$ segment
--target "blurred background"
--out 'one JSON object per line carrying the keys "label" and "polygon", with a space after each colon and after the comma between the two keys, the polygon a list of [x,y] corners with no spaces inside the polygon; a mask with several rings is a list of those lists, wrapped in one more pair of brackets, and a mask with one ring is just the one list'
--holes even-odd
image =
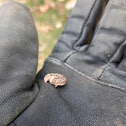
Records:
{"label": "blurred background", "polygon": [[[68,17],[73,7],[75,6],[76,0],[13,0],[19,2],[23,4],[24,4],[29,7],[31,11],[34,18],[38,33],[39,39],[39,53],[38,68],[37,72],[38,71],[42,68],[44,61],[49,55],[52,51],[52,50],[58,39],[58,38],[62,31],[64,27]],[[7,0],[0,0],[0,5],[5,1]]]}

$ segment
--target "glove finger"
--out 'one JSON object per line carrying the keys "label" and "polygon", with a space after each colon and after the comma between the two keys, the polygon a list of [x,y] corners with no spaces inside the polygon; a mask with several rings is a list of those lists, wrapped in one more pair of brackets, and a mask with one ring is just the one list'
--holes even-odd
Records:
{"label": "glove finger", "polygon": [[[116,59],[116,61],[121,59],[120,56],[123,55],[119,53],[118,54],[119,50],[123,50],[124,42],[125,42],[126,30],[126,1],[124,0],[110,0],[108,4],[104,13],[98,25],[94,35],[93,39],[91,43],[91,45],[85,53],[86,55],[90,56],[93,61],[92,62],[96,61],[96,59],[99,59],[98,62],[100,61],[105,62],[114,62],[115,57]],[[121,53],[124,51],[120,51],[121,52]]]}
{"label": "glove finger", "polygon": [[59,38],[58,42],[55,47],[54,46],[53,52],[51,55],[51,57],[54,57],[64,61],[73,53],[77,51],[84,45],[88,44],[89,39],[91,34],[90,34],[93,30],[95,26],[95,24],[99,15],[102,11],[101,8],[102,10],[103,3],[107,3],[106,0],[78,0],[75,7],[72,12],[67,22],[66,26],[63,31],[60,37]]}
{"label": "glove finger", "polygon": [[87,43],[86,39],[88,38],[89,33],[90,29],[92,29],[95,24],[96,19],[99,13],[100,8],[101,10],[102,4],[105,1],[103,0],[78,0],[75,7],[72,12],[68,20],[65,28],[64,29],[62,34],[59,39],[59,42],[62,41],[69,45],[67,46],[73,47],[73,46],[77,47]]}
{"label": "glove finger", "polygon": [[6,125],[11,121],[31,103],[35,98],[38,92],[38,86],[34,84],[34,80],[36,75],[37,64],[38,58],[38,39],[36,30],[32,16],[28,8],[16,2],[7,1],[0,8],[0,116],[0,124],[2,125]]}

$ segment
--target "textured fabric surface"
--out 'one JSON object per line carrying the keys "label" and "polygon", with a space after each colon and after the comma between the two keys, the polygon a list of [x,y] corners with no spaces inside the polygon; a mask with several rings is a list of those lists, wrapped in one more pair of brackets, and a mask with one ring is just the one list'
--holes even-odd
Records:
{"label": "textured fabric surface", "polygon": [[[101,83],[103,82],[92,81],[92,79],[88,78],[82,73],[78,71],[70,66],[54,59],[49,59],[44,63],[46,64],[42,70],[39,73],[37,77],[37,83],[39,84],[40,90],[38,95],[36,99],[10,126],[45,126],[116,126],[120,125],[121,126],[125,126],[126,124],[125,115],[126,117],[126,112],[125,108],[126,102],[126,92],[120,88],[121,89],[114,87],[110,87],[109,84]],[[62,74],[67,77],[67,84],[63,87],[59,87],[55,88],[55,87],[48,83],[45,84],[43,81],[44,76],[49,73],[53,72]]]}
{"label": "textured fabric surface", "polygon": [[22,5],[18,3],[14,2],[5,2],[0,8],[0,126],[4,126],[11,122],[14,118],[22,112],[35,98],[38,93],[38,86],[34,82],[35,77],[36,73],[38,58],[38,39],[36,29],[30,12],[29,9]]}
{"label": "textured fabric surface", "polygon": [[[107,0],[78,0],[76,5],[72,12],[62,33],[52,53],[45,62],[43,69],[39,72],[35,79],[35,75],[37,64],[37,35],[31,15],[26,7],[20,4],[13,2],[6,2],[0,9],[0,18],[3,13],[3,20],[0,20],[0,37],[2,46],[0,46],[0,69],[1,74],[0,83],[0,99],[1,97],[0,106],[0,120],[1,126],[61,126],[59,125],[68,126],[126,126],[126,80],[126,71],[125,48],[126,40],[125,42],[126,30],[126,0],[110,0],[107,4]],[[47,73],[58,73],[63,75],[67,78],[67,83],[65,86],[56,88],[49,83],[45,84],[43,80]],[[104,2],[106,5],[102,15],[101,12]],[[15,13],[10,13],[9,8],[13,9]],[[8,7],[8,11],[4,10]]]}

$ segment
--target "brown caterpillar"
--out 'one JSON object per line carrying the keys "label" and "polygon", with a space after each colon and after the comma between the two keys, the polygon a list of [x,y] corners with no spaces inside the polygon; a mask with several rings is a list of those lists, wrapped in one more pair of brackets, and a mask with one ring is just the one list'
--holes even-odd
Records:
{"label": "brown caterpillar", "polygon": [[63,75],[56,73],[50,73],[52,74],[48,74],[44,77],[44,81],[45,83],[49,82],[56,87],[58,86],[62,86],[66,84],[66,79]]}

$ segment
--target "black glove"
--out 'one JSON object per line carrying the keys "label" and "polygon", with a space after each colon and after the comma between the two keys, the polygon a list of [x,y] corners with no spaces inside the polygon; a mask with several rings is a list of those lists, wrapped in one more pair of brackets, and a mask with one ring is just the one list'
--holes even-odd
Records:
{"label": "black glove", "polygon": [[[110,0],[104,12],[100,18],[100,22],[98,19],[101,13],[102,6],[106,0],[78,0],[76,5],[71,14],[65,28],[56,45],[52,53],[46,61],[42,70],[37,75],[35,80],[35,76],[37,63],[37,35],[32,18],[27,8],[15,2],[6,2],[0,9],[0,41],[2,45],[0,45],[0,84],[0,116],[0,121],[1,125],[18,126],[93,126],[126,126],[126,91],[125,87],[126,69],[125,53],[126,17],[126,0]],[[44,83],[44,77],[51,73],[56,73],[64,75],[67,80],[66,86],[57,87],[57,88],[49,83]],[[94,35],[91,37],[91,32]]]}

